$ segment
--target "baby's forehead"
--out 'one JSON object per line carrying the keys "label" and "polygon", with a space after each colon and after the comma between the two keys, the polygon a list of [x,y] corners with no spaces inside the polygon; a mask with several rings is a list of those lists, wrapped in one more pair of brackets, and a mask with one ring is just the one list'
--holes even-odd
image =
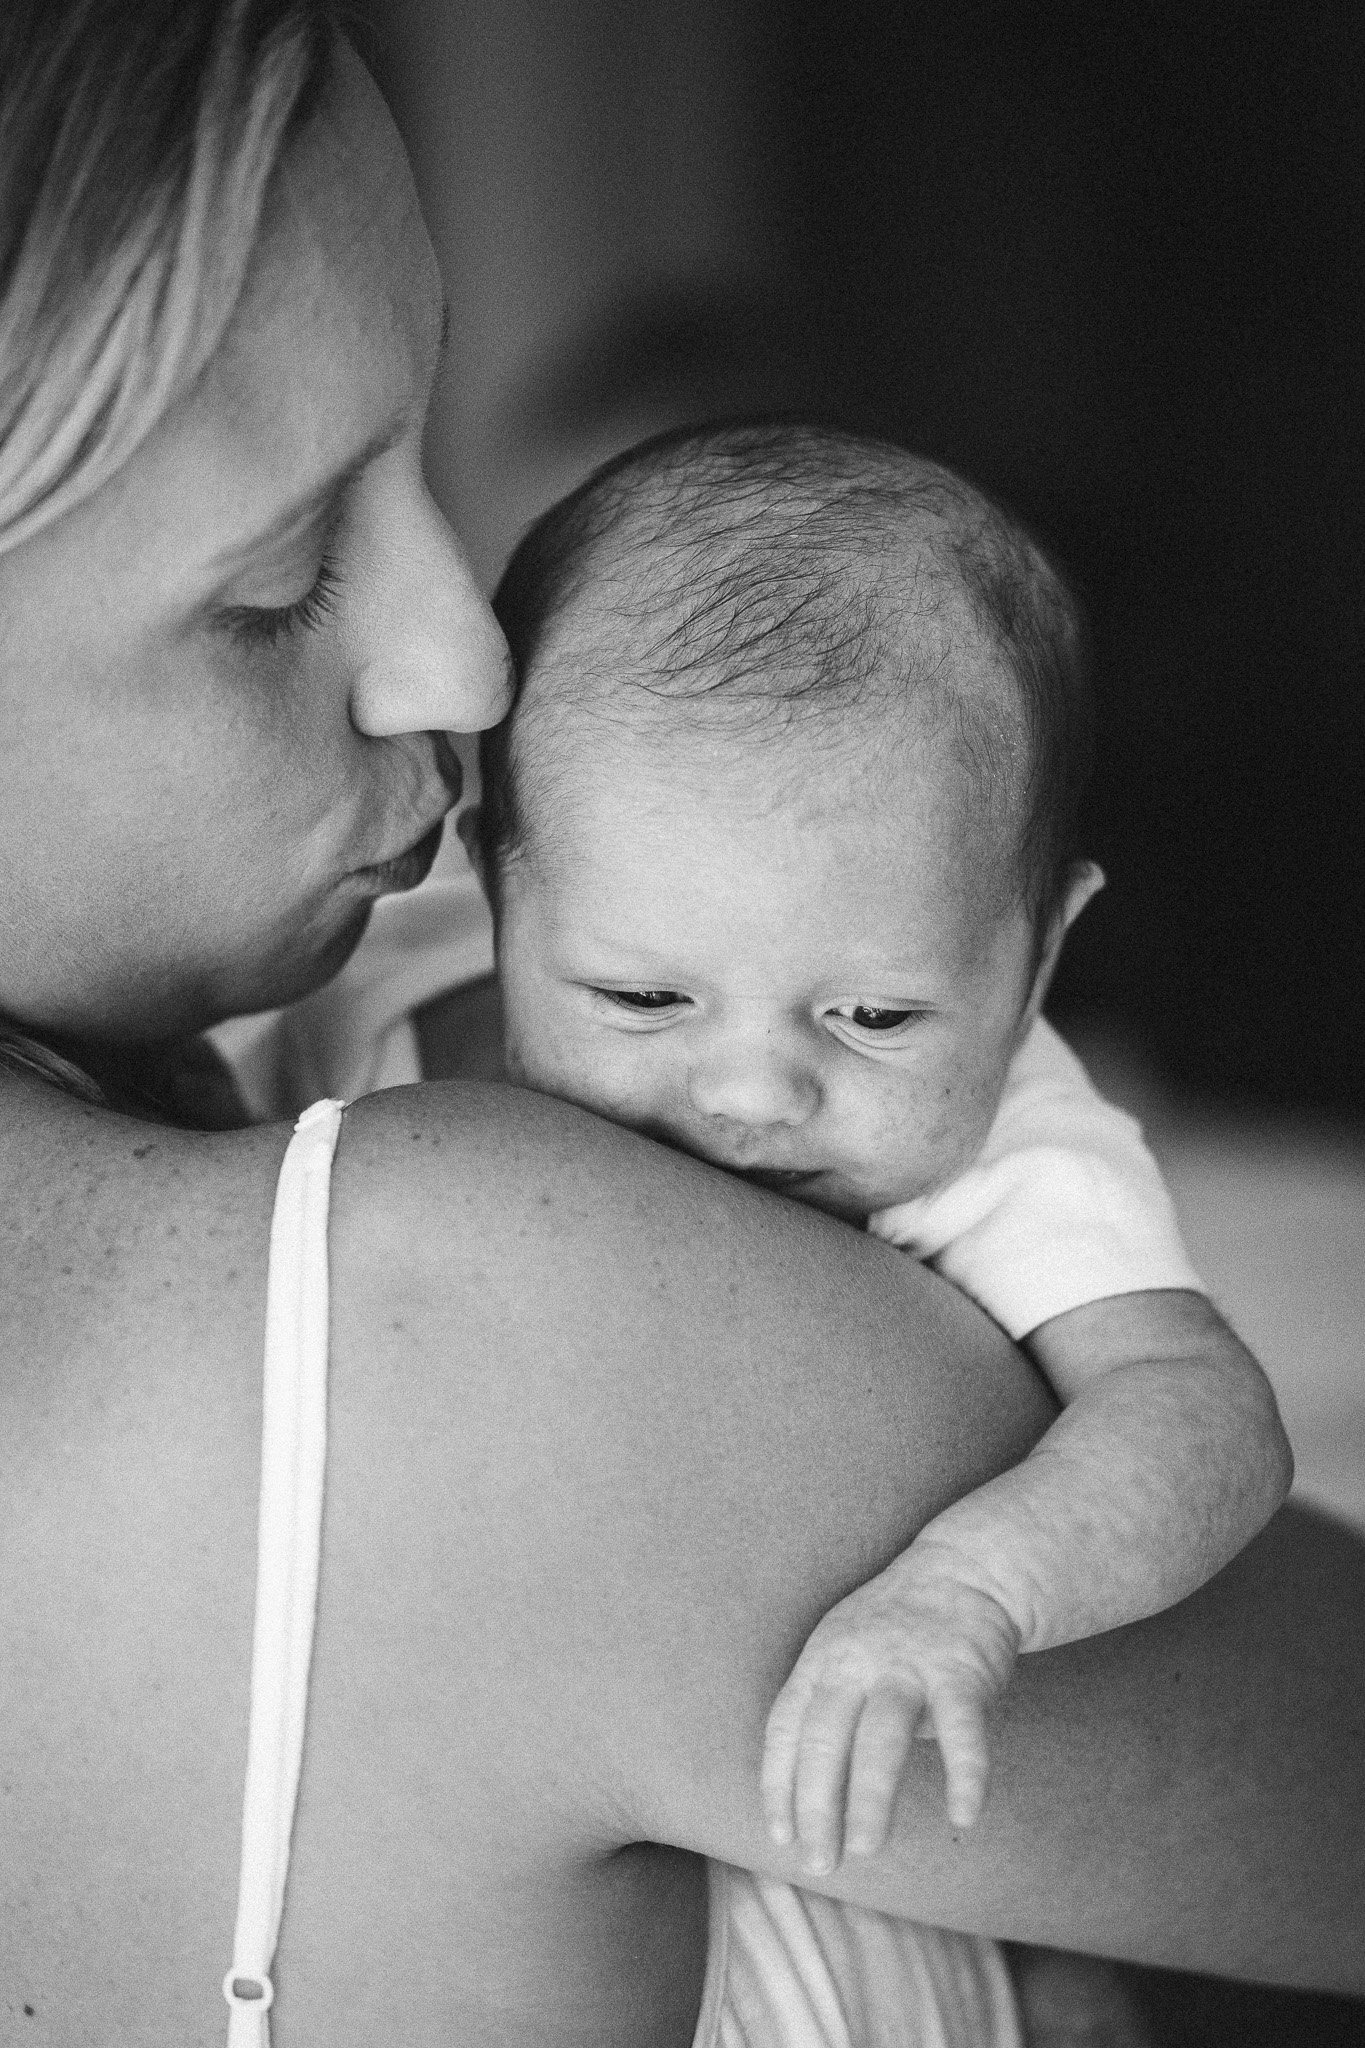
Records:
{"label": "baby's forehead", "polygon": [[638,558],[620,557],[580,583],[541,644],[525,678],[517,718],[517,775],[535,780],[543,757],[574,753],[584,768],[623,739],[639,743],[641,764],[696,759],[716,778],[716,804],[735,799],[774,813],[800,803],[806,788],[851,788],[871,824],[893,819],[909,803],[932,803],[976,856],[1013,857],[1029,767],[1029,736],[1018,682],[960,581],[923,556],[889,564],[870,556],[860,577],[843,563],[844,611],[815,624],[779,578],[703,607],[639,572]]}
{"label": "baby's forehead", "polygon": [[541,771],[525,762],[519,774],[526,800],[527,850],[559,895],[596,891],[603,873],[627,870],[646,884],[653,849],[665,842],[728,848],[733,889],[741,892],[761,870],[765,886],[800,900],[815,876],[867,909],[881,903],[886,924],[978,928],[1017,900],[1014,823],[1000,807],[983,800],[982,782],[944,718],[851,719],[840,731],[760,722],[683,725],[656,715],[632,721],[586,714],[557,721],[554,739],[546,732]]}

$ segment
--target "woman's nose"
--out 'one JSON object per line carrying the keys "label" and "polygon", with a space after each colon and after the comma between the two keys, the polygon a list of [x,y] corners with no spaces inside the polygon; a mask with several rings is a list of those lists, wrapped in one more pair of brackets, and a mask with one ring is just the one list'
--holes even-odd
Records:
{"label": "woman's nose", "polygon": [[506,642],[452,531],[423,487],[385,517],[382,504],[370,507],[358,581],[349,606],[353,666],[349,714],[356,729],[372,738],[432,730],[475,732],[498,722],[511,702],[511,664]]}
{"label": "woman's nose", "polygon": [[770,1039],[718,1045],[694,1061],[688,1076],[690,1103],[701,1114],[755,1130],[797,1126],[808,1120],[818,1106],[821,1094],[816,1074],[795,1048],[784,1049]]}

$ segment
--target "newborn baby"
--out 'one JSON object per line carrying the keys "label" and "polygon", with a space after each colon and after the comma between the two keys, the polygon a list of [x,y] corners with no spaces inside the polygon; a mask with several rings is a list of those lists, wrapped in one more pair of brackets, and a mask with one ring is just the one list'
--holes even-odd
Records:
{"label": "newborn baby", "polygon": [[869,1230],[934,1264],[1021,1342],[1057,1394],[1061,1415],[1025,1462],[937,1515],[904,1554],[820,1621],[771,1711],[762,1766],[763,1807],[775,1841],[798,1842],[810,1873],[882,1846],[914,1736],[938,1740],[953,1826],[975,1822],[988,1788],[987,1714],[1019,1656],[1121,1625],[1179,1600],[1215,1573],[1265,1522],[1288,1491],[1291,1461],[1268,1382],[1203,1294],[1137,1126],[1101,1099],[1039,1011],[1067,929],[1102,880],[1073,844],[1090,725],[1083,633],[1067,586],[1028,535],[957,477],[892,447],[820,430],[765,425],[669,435],[615,461],[539,522],[514,556],[496,601],[521,677],[511,718],[484,742],[484,804],[470,836],[495,916],[508,1074]]}

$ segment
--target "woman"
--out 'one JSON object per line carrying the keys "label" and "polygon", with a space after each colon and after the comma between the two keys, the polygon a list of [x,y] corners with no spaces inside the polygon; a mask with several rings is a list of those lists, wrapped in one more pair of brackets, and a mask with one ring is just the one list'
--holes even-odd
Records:
{"label": "woman", "polygon": [[[421,425],[442,331],[439,291],[398,142],[365,72],[306,0],[167,0],[139,7],[34,0],[6,20],[0,343],[0,681],[7,738],[0,778],[4,1400],[1,1933],[10,2035],[63,2041],[218,2041],[236,1892],[260,1473],[260,1351],[269,1221],[287,1130],[230,1125],[213,1081],[175,1048],[208,1023],[313,989],[344,961],[377,897],[425,873],[457,778],[445,733],[495,720],[506,698],[503,646],[420,480]],[[1041,1396],[1003,1340],[919,1267],[852,1233],[550,1103],[503,1091],[439,1086],[374,1096],[348,1112],[333,1177],[329,1481],[306,1752],[280,1957],[277,2041],[685,2042],[722,1977],[694,1857],[795,1877],[762,1834],[754,1775],[764,1709],[810,1621],[943,1503],[1023,1451],[1045,1422]],[[1360,1557],[1327,1531],[1286,1519],[1200,1599],[1144,1628],[1031,1662],[1002,1731],[992,1814],[969,1844],[950,1839],[929,1769],[903,1804],[893,1849],[824,1883],[829,1896],[961,1928],[1297,1982],[1357,1987],[1360,1646],[1348,1625]]]}

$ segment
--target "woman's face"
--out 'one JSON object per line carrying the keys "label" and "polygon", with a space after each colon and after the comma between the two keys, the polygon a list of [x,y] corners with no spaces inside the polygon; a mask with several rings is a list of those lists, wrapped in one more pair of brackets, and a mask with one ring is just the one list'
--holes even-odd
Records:
{"label": "woman's face", "polygon": [[208,372],[115,479],[56,526],[0,559],[0,1011],[37,1026],[114,1039],[160,1037],[291,998],[327,978],[350,952],[378,895],[414,884],[428,868],[459,778],[447,732],[483,728],[506,709],[508,661],[500,634],[421,478],[421,436],[442,333],[442,294],[400,143],[376,90],[348,51],[325,109],[291,151],[275,181],[245,297]]}

